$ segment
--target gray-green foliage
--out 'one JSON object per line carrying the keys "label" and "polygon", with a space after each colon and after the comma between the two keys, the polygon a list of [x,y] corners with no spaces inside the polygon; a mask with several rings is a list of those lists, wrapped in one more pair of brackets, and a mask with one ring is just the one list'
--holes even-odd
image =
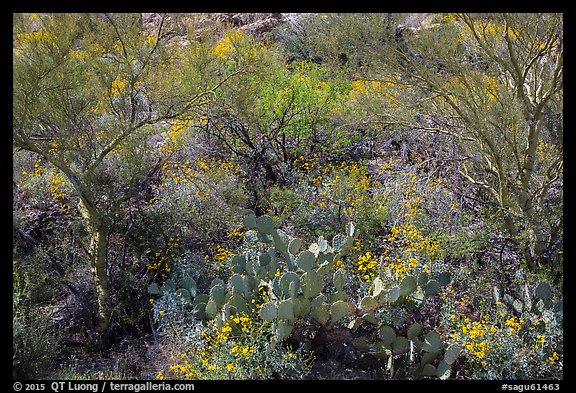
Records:
{"label": "gray-green foliage", "polygon": [[[432,373],[440,378],[446,377],[450,371],[444,369],[455,361],[455,354],[452,349],[446,362],[441,359],[444,345],[438,333],[430,330],[426,332],[421,324],[412,324],[405,334],[397,328],[382,322],[379,316],[386,308],[398,306],[418,307],[426,297],[433,296],[449,281],[449,276],[433,276],[427,273],[416,276],[407,275],[399,284],[376,277],[372,294],[365,296],[357,302],[346,292],[346,272],[342,269],[334,269],[335,262],[346,256],[354,242],[355,230],[354,224],[348,224],[345,234],[338,234],[330,241],[321,236],[307,248],[300,239],[290,237],[275,227],[273,219],[267,215],[258,217],[250,211],[243,222],[255,232],[246,236],[254,247],[259,241],[264,247],[260,248],[250,247],[232,258],[232,274],[227,283],[217,279],[212,283],[209,293],[196,303],[197,315],[214,321],[219,327],[228,316],[257,309],[259,317],[272,324],[274,333],[271,342],[272,346],[290,336],[298,321],[307,320],[329,328],[343,323],[356,333],[361,325],[377,326],[376,333],[367,335],[355,340],[355,345],[383,359],[398,355],[410,354],[415,377]],[[253,306],[261,300],[259,292],[263,289],[267,292],[267,301],[258,309]],[[389,372],[394,373],[394,362],[390,360]]]}
{"label": "gray-green foliage", "polygon": [[[414,323],[405,332],[400,324],[388,318],[388,313],[400,307],[410,311],[419,307],[427,297],[434,296],[443,286],[450,282],[450,276],[444,273],[436,275],[424,272],[417,275],[407,275],[398,283],[383,277],[376,277],[370,294],[356,300],[347,291],[347,272],[341,268],[335,269],[336,261],[344,258],[354,242],[355,228],[353,223],[347,225],[345,234],[338,234],[330,241],[321,236],[306,248],[301,239],[290,237],[276,227],[271,216],[256,217],[252,211],[242,220],[246,226],[253,229],[245,234],[246,244],[232,259],[231,274],[227,281],[218,278],[213,280],[207,292],[198,294],[195,280],[186,275],[176,280],[168,279],[160,286],[154,282],[149,288],[149,293],[170,300],[177,308],[192,310],[196,318],[202,320],[212,320],[218,328],[231,316],[246,313],[256,313],[264,321],[271,324],[273,333],[270,343],[272,347],[289,337],[298,323],[306,321],[329,328],[342,324],[357,334],[361,331],[367,331],[354,340],[354,346],[381,359],[388,359],[388,371],[392,376],[400,363],[390,360],[394,356],[403,355],[409,359],[408,365],[416,377],[434,375],[440,378],[448,378],[451,366],[459,354],[453,347],[443,356],[445,345],[437,332],[425,329],[421,324]],[[546,298],[546,288],[542,285],[537,292]],[[367,329],[359,330],[362,325]]]}

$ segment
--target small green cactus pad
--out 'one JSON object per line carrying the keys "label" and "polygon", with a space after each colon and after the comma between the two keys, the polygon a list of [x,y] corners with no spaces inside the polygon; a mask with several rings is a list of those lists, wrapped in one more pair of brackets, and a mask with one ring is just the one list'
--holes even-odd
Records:
{"label": "small green cactus pad", "polygon": [[341,268],[337,270],[336,271],[333,276],[333,284],[337,291],[343,291],[345,282],[345,271]]}
{"label": "small green cactus pad", "polygon": [[199,320],[204,320],[208,319],[207,315],[206,314],[206,303],[202,302],[198,302],[200,303],[193,303],[193,312],[195,317]]}
{"label": "small green cactus pad", "polygon": [[362,336],[359,336],[352,340],[352,344],[358,351],[363,352],[367,352],[370,350],[370,346],[366,338]]}
{"label": "small green cactus pad", "polygon": [[406,296],[411,294],[416,290],[417,286],[417,282],[415,277],[413,276],[405,276],[402,280],[400,284],[400,296]]}
{"label": "small green cactus pad", "polygon": [[426,297],[429,297],[435,294],[440,290],[441,286],[439,282],[437,280],[431,279],[424,286],[424,293]]}
{"label": "small green cactus pad", "polygon": [[176,284],[174,280],[170,279],[169,279],[165,281],[162,287],[162,290],[165,291],[175,291],[176,289]]}
{"label": "small green cactus pad", "polygon": [[301,278],[301,286],[304,297],[309,299],[315,297],[321,293],[324,287],[324,282],[321,276],[313,271],[308,271],[303,274]]}
{"label": "small green cactus pad", "polygon": [[450,283],[451,279],[451,274],[448,272],[442,272],[444,273],[440,273],[437,277],[437,281],[443,286],[447,285]]}
{"label": "small green cactus pad", "polygon": [[388,299],[387,299],[389,303],[395,303],[400,297],[400,287],[398,286],[393,286],[388,292]]}
{"label": "small green cactus pad", "polygon": [[457,344],[453,344],[446,348],[446,349],[444,353],[444,360],[448,365],[452,365],[457,359],[459,356],[461,351],[461,347]]}
{"label": "small green cactus pad", "polygon": [[366,296],[361,299],[361,300],[359,304],[359,308],[363,310],[373,310],[378,307],[378,302],[376,297],[370,296]]}
{"label": "small green cactus pad", "polygon": [[297,294],[300,286],[300,277],[297,273],[288,271],[282,274],[279,279],[278,282],[281,292],[282,297],[292,297],[293,294],[290,291],[290,286],[293,282],[294,291],[294,295]]}
{"label": "small green cactus pad", "polygon": [[333,302],[341,301],[345,301],[347,300],[347,296],[345,292],[343,291],[338,291],[330,295],[330,302],[335,303]]}
{"label": "small green cactus pad", "polygon": [[380,324],[380,320],[376,317],[374,312],[369,312],[363,315],[362,314],[362,319],[374,325],[378,325]]}
{"label": "small green cactus pad", "polygon": [[316,258],[314,254],[310,251],[308,250],[304,250],[306,251],[301,252],[296,259],[296,264],[298,268],[305,272],[307,272],[311,271],[315,264]]}
{"label": "small green cactus pad", "polygon": [[439,352],[423,352],[421,358],[421,364],[425,364],[433,362],[438,356]]}
{"label": "small green cactus pad", "polygon": [[258,259],[260,266],[263,267],[267,266],[272,260],[272,258],[270,254],[266,252],[263,252],[259,254]]}
{"label": "small green cactus pad", "polygon": [[384,290],[384,287],[383,282],[380,277],[376,277],[373,281],[373,289],[372,296],[377,297],[379,297]]}
{"label": "small green cactus pad", "polygon": [[550,299],[552,295],[552,291],[550,285],[545,282],[540,282],[536,288],[534,293],[535,297],[540,298],[538,299],[546,300]]}
{"label": "small green cactus pad", "polygon": [[346,242],[346,236],[341,234],[336,234],[332,240],[332,247],[336,253],[342,251]]}
{"label": "small green cactus pad", "polygon": [[353,313],[356,308],[353,304],[343,301],[337,301],[330,306],[330,315],[331,323],[334,324],[346,316]]}
{"label": "small green cactus pad", "polygon": [[233,293],[230,297],[228,301],[229,305],[233,307],[239,312],[246,312],[248,311],[246,299],[241,295],[237,293]]}
{"label": "small green cactus pad", "polygon": [[162,293],[161,289],[160,288],[157,283],[151,283],[148,288],[148,293],[151,295],[161,295]]}
{"label": "small green cactus pad", "polygon": [[284,320],[288,320],[290,321],[294,319],[294,304],[291,298],[280,302],[278,306],[277,313],[277,317],[280,319]]}
{"label": "small green cactus pad", "polygon": [[195,281],[192,277],[187,276],[180,280],[179,285],[180,287],[185,289],[188,290],[191,296],[194,297],[197,295],[197,285]]}
{"label": "small green cactus pad", "polygon": [[424,364],[422,368],[421,375],[424,376],[436,376],[436,367],[430,364]]}
{"label": "small green cactus pad", "polygon": [[242,221],[245,226],[249,228],[254,229],[256,228],[257,222],[256,215],[252,212],[250,213],[244,217],[243,221]]}
{"label": "small green cactus pad", "polygon": [[293,329],[293,325],[289,324],[282,320],[279,320],[276,326],[276,336],[279,341],[283,340],[289,337]]}
{"label": "small green cactus pad", "polygon": [[323,236],[319,236],[317,243],[319,247],[319,251],[323,253],[327,251],[329,246],[327,241],[325,240]]}
{"label": "small green cactus pad", "polygon": [[444,380],[449,379],[449,378],[451,374],[451,369],[450,365],[446,362],[444,361],[440,361],[437,366],[436,369],[436,375],[439,379]]}
{"label": "small green cactus pad", "polygon": [[394,329],[392,327],[385,325],[384,325],[380,327],[378,331],[378,335],[382,342],[385,346],[390,347],[396,338],[396,334]]}
{"label": "small green cactus pad", "polygon": [[179,288],[176,292],[176,294],[181,300],[183,304],[188,305],[192,303],[192,297],[190,293],[187,289],[183,288]]}
{"label": "small green cactus pad", "polygon": [[244,293],[247,291],[247,287],[246,283],[244,279],[241,275],[237,274],[235,274],[230,277],[229,282],[232,288],[233,292],[234,293],[239,294]]}
{"label": "small green cactus pad", "polygon": [[248,275],[252,275],[256,276],[260,272],[261,266],[260,268],[260,263],[256,260],[252,258],[246,261],[246,272]]}
{"label": "small green cactus pad", "polygon": [[207,316],[207,317],[211,319],[215,317],[218,311],[218,308],[216,304],[213,300],[214,299],[209,299],[206,305],[205,312]]}
{"label": "small green cactus pad", "polygon": [[215,304],[218,308],[222,306],[225,302],[225,288],[224,286],[220,284],[215,284],[210,290],[210,298]]}
{"label": "small green cactus pad", "polygon": [[423,326],[422,325],[418,323],[413,323],[408,329],[407,333],[407,337],[410,341],[414,340],[421,334],[423,330]]}
{"label": "small green cactus pad", "polygon": [[410,348],[410,341],[405,337],[401,336],[397,336],[392,344],[392,351],[394,355],[404,354],[408,352]]}
{"label": "small green cactus pad", "polygon": [[246,258],[245,256],[240,254],[241,255],[235,255],[232,259],[232,265],[235,266],[239,266],[243,269],[247,268],[246,267]]}
{"label": "small green cactus pad", "polygon": [[322,294],[320,294],[311,301],[311,316],[322,325],[326,324],[330,317],[329,310],[330,305],[325,302],[325,296]]}
{"label": "small green cactus pad", "polygon": [[303,242],[301,239],[297,238],[293,238],[289,243],[288,250],[292,255],[296,255],[303,244]]}
{"label": "small green cactus pad", "polygon": [[426,335],[424,339],[423,350],[427,352],[437,352],[441,350],[442,344],[442,340],[440,336],[437,332],[433,331],[429,331]]}
{"label": "small green cactus pad", "polygon": [[311,308],[311,304],[309,300],[302,295],[298,295],[298,296],[292,299],[292,300],[294,304],[294,316],[297,318],[307,315],[310,312]]}
{"label": "small green cactus pad", "polygon": [[268,302],[263,305],[260,309],[259,314],[261,318],[265,320],[270,321],[276,318],[277,314],[277,309],[276,305],[272,302]]}
{"label": "small green cactus pad", "polygon": [[422,287],[428,282],[430,278],[430,274],[425,271],[422,271],[418,274],[417,279],[417,284]]}
{"label": "small green cactus pad", "polygon": [[274,227],[274,223],[273,219],[269,216],[268,215],[264,215],[259,217],[258,217],[256,221],[256,228],[258,232],[266,235],[270,235],[273,233]]}
{"label": "small green cactus pad", "polygon": [[289,258],[288,247],[288,243],[289,241],[287,236],[283,231],[279,230],[273,229],[271,234],[274,241],[275,246],[276,250],[287,258]]}

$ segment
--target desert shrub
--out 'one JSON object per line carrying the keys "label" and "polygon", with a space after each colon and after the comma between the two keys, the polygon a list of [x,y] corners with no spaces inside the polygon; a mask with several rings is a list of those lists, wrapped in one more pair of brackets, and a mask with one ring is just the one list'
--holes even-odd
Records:
{"label": "desert shrub", "polygon": [[522,285],[521,293],[522,297],[517,298],[506,292],[501,299],[496,289],[493,296],[478,295],[471,291],[460,292],[448,291],[442,307],[442,321],[446,329],[447,341],[459,347],[463,356],[461,362],[462,372],[472,379],[562,379],[563,335],[561,326],[563,318],[561,300],[553,300],[551,288],[544,282],[537,285]]}
{"label": "desert shrub", "polygon": [[30,271],[25,268],[21,268],[18,261],[13,261],[13,285],[12,312],[13,318],[12,355],[13,376],[17,379],[37,379],[46,378],[54,367],[59,354],[60,338],[57,331],[49,320],[52,315],[39,309],[38,304],[32,302],[30,289],[34,284],[34,280],[30,275]]}

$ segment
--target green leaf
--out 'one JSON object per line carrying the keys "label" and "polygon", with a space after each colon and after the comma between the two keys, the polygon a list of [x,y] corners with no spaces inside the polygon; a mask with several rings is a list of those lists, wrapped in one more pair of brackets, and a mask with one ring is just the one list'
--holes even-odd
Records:
{"label": "green leaf", "polygon": [[217,313],[218,309],[216,303],[212,300],[214,299],[209,299],[206,305],[205,311],[206,315],[210,318],[214,318]]}
{"label": "green leaf", "polygon": [[289,337],[291,332],[293,329],[293,325],[289,324],[282,320],[279,320],[277,324],[276,329],[277,337],[280,341],[285,339]]}
{"label": "green leaf", "polygon": [[424,376],[436,376],[436,367],[430,364],[425,364],[423,365],[421,375]]}
{"label": "green leaf", "polygon": [[307,315],[310,311],[311,309],[311,304],[309,300],[301,295],[298,295],[298,296],[292,299],[292,300],[294,304],[294,316],[297,318]]}
{"label": "green leaf", "polygon": [[333,284],[337,291],[342,291],[344,287],[345,281],[345,271],[341,268],[337,270],[336,271],[333,276]]}
{"label": "green leaf", "polygon": [[258,260],[261,267],[265,267],[266,266],[271,262],[272,258],[270,254],[266,252],[263,252],[259,254]]}
{"label": "green leaf", "polygon": [[426,271],[422,271],[418,274],[417,281],[418,285],[422,287],[426,286],[425,285],[429,280],[429,273],[426,272]]}
{"label": "green leaf", "polygon": [[232,287],[233,293],[239,294],[244,293],[247,291],[246,284],[244,279],[241,275],[237,274],[235,274],[230,277],[229,282]]}
{"label": "green leaf", "polygon": [[175,291],[176,289],[176,284],[173,279],[169,279],[165,281],[163,285],[163,290],[168,290]]}
{"label": "green leaf", "polygon": [[[278,283],[281,289],[283,297],[292,297],[297,294],[300,284],[300,278],[298,274],[294,272],[284,272],[280,277]],[[291,293],[290,287],[293,283],[293,289],[294,293]]]}
{"label": "green leaf", "polygon": [[438,275],[437,280],[442,286],[444,286],[449,284],[451,280],[451,276],[449,272],[443,272]]}

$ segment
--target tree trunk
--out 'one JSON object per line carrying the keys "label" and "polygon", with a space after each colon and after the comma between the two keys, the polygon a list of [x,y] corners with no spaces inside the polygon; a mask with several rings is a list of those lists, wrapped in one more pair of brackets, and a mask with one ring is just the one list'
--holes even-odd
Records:
{"label": "tree trunk", "polygon": [[97,318],[95,326],[96,333],[103,334],[107,331],[110,323],[111,313],[111,307],[109,287],[109,281],[106,269],[106,259],[107,249],[106,245],[108,229],[103,219],[93,205],[82,199],[78,205],[84,219],[89,236],[89,250],[90,266],[95,279],[95,283],[97,298]]}

